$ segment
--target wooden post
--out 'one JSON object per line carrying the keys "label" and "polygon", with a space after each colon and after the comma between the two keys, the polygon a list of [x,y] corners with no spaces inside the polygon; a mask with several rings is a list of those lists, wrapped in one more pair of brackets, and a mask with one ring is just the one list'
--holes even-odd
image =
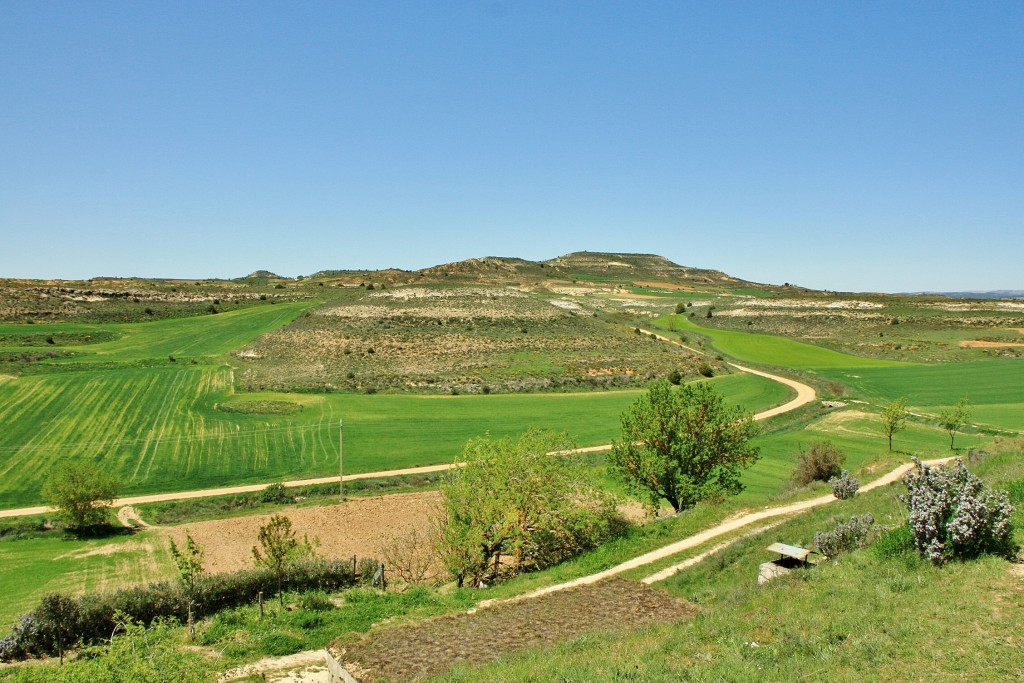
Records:
{"label": "wooden post", "polygon": [[383,561],[380,565],[380,585],[382,590],[386,590],[385,567]]}
{"label": "wooden post", "polygon": [[190,600],[188,604],[187,624],[191,642],[195,643],[195,631],[193,613],[193,601]]}
{"label": "wooden post", "polygon": [[356,584],[358,579],[357,574],[357,558],[355,554],[352,557],[352,580],[353,584]]}
{"label": "wooden post", "polygon": [[264,596],[261,590],[258,594],[258,602],[260,613],[261,620],[264,616]]}

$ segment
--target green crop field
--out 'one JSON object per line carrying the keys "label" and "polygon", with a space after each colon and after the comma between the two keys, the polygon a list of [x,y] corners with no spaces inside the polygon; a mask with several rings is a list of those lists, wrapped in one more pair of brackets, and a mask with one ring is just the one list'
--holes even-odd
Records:
{"label": "green crop field", "polygon": [[[617,435],[620,414],[638,394],[637,390],[575,394],[528,394],[452,396],[333,394],[248,394],[232,397],[229,367],[174,366],[37,375],[0,381],[0,478],[0,508],[36,504],[48,471],[66,459],[94,459],[122,477],[124,495],[331,475],[337,469],[338,419],[345,419],[345,470],[354,473],[449,462],[455,458],[468,438],[489,432],[497,436],[535,427],[568,432],[581,445],[605,444]],[[785,401],[790,390],[757,376],[731,375],[712,380],[728,399],[755,411]],[[217,405],[234,398],[244,401],[275,401],[301,405],[302,412],[259,414],[218,410]]]}
{"label": "green crop field", "polygon": [[[149,359],[165,359],[169,356],[196,357],[224,354],[246,345],[261,334],[278,328],[291,321],[315,302],[296,302],[247,308],[211,315],[159,320],[144,323],[96,324],[57,323],[28,326],[21,324],[0,324],[0,335],[20,336],[30,333],[44,338],[49,335],[117,335],[115,340],[72,347],[75,354],[74,362],[114,361],[127,362]],[[3,350],[39,350],[38,346],[28,347],[4,347]]]}
{"label": "green crop field", "polygon": [[654,321],[663,329],[698,333],[709,337],[717,350],[738,360],[803,370],[813,370],[831,368],[892,368],[907,364],[902,363],[850,355],[783,337],[701,327],[684,315],[666,315]]}
{"label": "green crop field", "polygon": [[0,604],[0,630],[4,630],[18,615],[31,609],[43,594],[57,590],[76,592],[111,589],[125,585],[171,578],[174,574],[174,566],[164,537],[155,532],[83,541],[49,533],[43,537],[0,542],[0,584],[3,588],[4,597]]}

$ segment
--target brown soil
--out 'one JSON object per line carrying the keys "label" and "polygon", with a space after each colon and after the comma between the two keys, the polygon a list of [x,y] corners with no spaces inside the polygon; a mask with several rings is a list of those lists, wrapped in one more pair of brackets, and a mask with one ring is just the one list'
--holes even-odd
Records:
{"label": "brown soil", "polygon": [[367,682],[416,680],[443,672],[455,664],[479,665],[516,651],[545,647],[592,632],[632,629],[654,623],[666,623],[692,617],[696,611],[691,603],[635,582],[617,578],[523,602],[503,604],[471,613],[444,616],[423,622],[386,629],[358,639],[348,636],[329,646],[331,653],[359,679]]}
{"label": "brown soil", "polygon": [[[425,528],[434,507],[441,500],[438,492],[423,492],[354,499],[339,505],[291,509],[281,513],[290,518],[298,538],[307,533],[311,540],[315,537],[321,541],[317,553],[326,557],[349,558],[353,555],[360,557],[379,557],[381,545],[391,536],[405,536]],[[258,529],[269,521],[271,515],[256,515],[222,520],[194,523],[167,528],[166,532],[180,547],[184,542],[186,528],[195,541],[203,547],[205,569],[212,574],[252,567],[253,562],[252,547],[258,545]]]}
{"label": "brown soil", "polygon": [[959,346],[963,348],[991,348],[1014,347],[1024,347],[1024,343],[1010,342],[998,342],[974,340],[966,340],[960,342]]}

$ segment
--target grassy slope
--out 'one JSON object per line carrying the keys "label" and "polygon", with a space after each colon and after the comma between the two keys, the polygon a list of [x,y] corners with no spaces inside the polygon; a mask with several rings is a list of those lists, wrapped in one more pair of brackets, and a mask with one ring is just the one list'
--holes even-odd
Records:
{"label": "grassy slope", "polygon": [[[869,548],[846,555],[809,571],[802,571],[759,587],[756,582],[758,564],[772,558],[763,547],[778,540],[808,547],[816,531],[828,529],[852,515],[870,511],[881,524],[899,524],[904,517],[896,497],[902,487],[895,485],[806,513],[772,530],[743,540],[694,567],[660,584],[669,592],[697,603],[702,612],[691,622],[634,631],[624,636],[592,635],[549,649],[507,657],[492,665],[470,670],[458,669],[438,679],[450,681],[607,680],[684,681],[843,680],[1004,680],[1020,678],[1019,624],[1024,617],[1024,584],[1005,559],[990,558],[938,568],[909,556],[883,559]],[[995,469],[1019,482],[1022,474],[1019,456],[980,464],[997,486],[1006,482]],[[1019,542],[1024,514],[1018,511],[1016,518]]]}
{"label": "grassy slope", "polygon": [[881,406],[903,396],[916,412],[934,416],[963,397],[967,397],[974,408],[974,420],[978,425],[997,429],[1018,431],[1024,429],[1024,363],[1019,359],[989,359],[960,363],[915,364],[858,357],[781,337],[701,327],[684,316],[664,316],[657,321],[666,328],[673,324],[678,330],[709,336],[716,348],[740,360],[812,372],[823,378],[843,383],[851,397]]}
{"label": "grassy slope", "polygon": [[655,320],[662,328],[701,334],[710,337],[718,350],[741,361],[805,370],[832,368],[888,368],[897,367],[905,364],[896,362],[850,355],[782,337],[708,328],[702,327],[684,315],[667,315]]}
{"label": "grassy slope", "polygon": [[[316,302],[295,302],[283,304],[258,306],[211,315],[159,320],[144,323],[98,324],[55,323],[34,325],[29,328],[22,324],[0,324],[0,334],[18,335],[30,332],[34,335],[61,334],[115,333],[119,337],[112,341],[73,347],[76,362],[109,361],[128,362],[149,359],[166,358],[170,355],[192,357],[224,354],[245,345],[263,333],[288,323]],[[7,347],[7,350],[39,350],[39,347]]]}
{"label": "grassy slope", "polygon": [[16,616],[31,609],[43,594],[57,590],[78,592],[110,589],[124,585],[168,578],[174,575],[173,563],[163,537],[154,532],[129,536],[117,536],[105,539],[81,540],[50,533],[42,537],[0,542],[0,582],[4,596],[0,604],[0,630],[6,635],[6,626],[14,621]]}
{"label": "grassy slope", "polygon": [[[230,369],[201,366],[173,366],[39,375],[0,382],[0,421],[7,426],[0,434],[0,508],[35,504],[48,471],[64,459],[96,459],[123,477],[122,494],[192,489],[326,475],[337,472],[337,420],[345,418],[345,470],[351,473],[451,462],[468,438],[490,432],[495,436],[520,432],[529,426],[566,431],[581,445],[608,443],[617,433],[619,415],[638,394],[634,391],[575,394],[462,396],[248,394],[244,398],[301,402],[304,411],[293,415],[248,415],[218,411],[214,404],[230,399]],[[789,390],[761,377],[734,374],[713,380],[727,398],[755,411],[787,400]]]}

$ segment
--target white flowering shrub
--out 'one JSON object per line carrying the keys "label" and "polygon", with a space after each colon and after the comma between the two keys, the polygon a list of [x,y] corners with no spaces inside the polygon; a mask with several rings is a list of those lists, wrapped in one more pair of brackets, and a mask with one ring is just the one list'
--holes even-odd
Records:
{"label": "white flowering shrub", "polygon": [[993,490],[971,473],[959,458],[951,467],[924,465],[914,457],[915,468],[903,479],[908,494],[899,498],[908,506],[909,524],[916,548],[932,562],[938,564],[954,559],[970,559],[986,553],[1007,556],[1014,555],[1011,518],[1014,509],[1006,492]]}
{"label": "white flowering shrub", "polygon": [[848,470],[842,470],[840,477],[832,477],[827,481],[837,499],[846,499],[853,498],[856,494],[859,488],[859,480],[850,477]]}
{"label": "white flowering shrub", "polygon": [[814,544],[820,553],[829,557],[834,557],[842,553],[867,546],[877,529],[874,523],[874,517],[869,513],[864,514],[852,516],[848,523],[840,523],[833,530],[824,532],[817,532],[814,537]]}

